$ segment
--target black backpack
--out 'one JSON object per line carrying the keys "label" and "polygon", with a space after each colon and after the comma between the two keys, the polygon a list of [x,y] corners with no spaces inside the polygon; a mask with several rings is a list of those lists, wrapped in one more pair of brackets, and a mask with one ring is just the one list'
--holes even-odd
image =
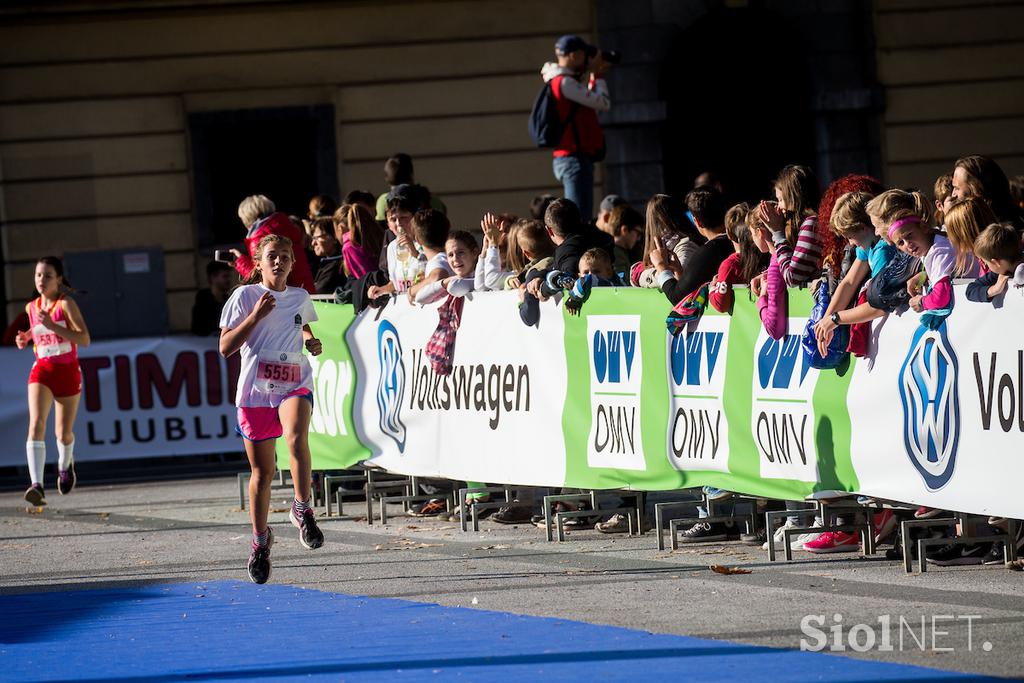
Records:
{"label": "black backpack", "polygon": [[544,83],[535,100],[529,119],[528,126],[530,137],[537,146],[543,148],[552,148],[558,145],[565,131],[567,125],[570,125],[580,104],[571,102],[571,107],[565,121],[561,120],[558,110],[557,101],[552,89],[550,81]]}

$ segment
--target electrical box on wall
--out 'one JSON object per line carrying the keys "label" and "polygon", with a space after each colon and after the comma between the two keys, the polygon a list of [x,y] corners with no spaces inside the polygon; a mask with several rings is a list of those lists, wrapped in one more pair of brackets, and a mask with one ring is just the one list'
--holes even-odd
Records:
{"label": "electrical box on wall", "polygon": [[70,281],[79,292],[72,294],[78,303],[94,339],[121,337],[163,336],[169,332],[163,252],[159,247],[141,247],[130,249],[65,253],[64,259],[65,268]]}

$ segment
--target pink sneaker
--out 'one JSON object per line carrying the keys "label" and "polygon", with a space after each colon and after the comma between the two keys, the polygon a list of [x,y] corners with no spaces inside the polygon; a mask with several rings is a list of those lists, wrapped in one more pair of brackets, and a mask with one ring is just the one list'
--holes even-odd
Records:
{"label": "pink sneaker", "polygon": [[859,538],[858,534],[850,534],[842,532],[824,532],[817,539],[804,544],[803,549],[808,552],[816,553],[853,552],[859,550]]}

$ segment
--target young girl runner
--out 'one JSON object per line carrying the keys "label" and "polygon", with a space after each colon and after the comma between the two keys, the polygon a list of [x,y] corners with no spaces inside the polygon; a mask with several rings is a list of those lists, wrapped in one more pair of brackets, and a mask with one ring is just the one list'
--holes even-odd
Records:
{"label": "young girl runner", "polygon": [[33,341],[36,359],[28,379],[29,429],[26,448],[31,484],[25,494],[25,500],[35,506],[47,505],[42,483],[46,456],[44,434],[50,408],[55,402],[55,433],[58,451],[58,470],[57,489],[63,495],[71,492],[76,483],[73,454],[74,442],[73,428],[81,392],[81,374],[77,357],[77,347],[90,344],[90,335],[77,304],[63,295],[62,290],[69,287],[64,275],[62,262],[57,257],[47,256],[37,261],[34,278],[39,298],[27,305],[26,310],[30,320],[30,329],[17,335],[15,342],[20,350]]}
{"label": "young girl runner", "polygon": [[288,238],[275,234],[263,236],[254,251],[255,267],[246,284],[237,288],[226,302],[221,319],[220,351],[225,358],[239,351],[242,358],[236,398],[238,431],[243,437],[252,472],[249,488],[250,512],[253,527],[252,550],[248,564],[248,576],[254,583],[266,583],[271,573],[270,550],[274,538],[267,523],[271,484],[275,469],[275,444],[278,437],[285,435],[291,455],[290,467],[295,493],[289,517],[293,525],[299,529],[299,540],[308,550],[321,547],[324,537],[317,525],[310,502],[311,484],[311,465],[308,436],[313,397],[310,365],[302,353],[303,346],[313,356],[322,352],[321,342],[313,335],[308,323],[317,319],[309,294],[303,289],[286,285],[294,260],[292,244]]}

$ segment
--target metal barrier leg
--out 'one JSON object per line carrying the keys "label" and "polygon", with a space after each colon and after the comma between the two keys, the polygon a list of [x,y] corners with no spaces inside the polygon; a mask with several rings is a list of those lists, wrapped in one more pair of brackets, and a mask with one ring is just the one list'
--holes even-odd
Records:
{"label": "metal barrier leg", "polygon": [[248,490],[248,484],[251,477],[251,472],[245,472],[237,474],[239,494],[239,506],[241,510],[246,510],[246,505]]}

